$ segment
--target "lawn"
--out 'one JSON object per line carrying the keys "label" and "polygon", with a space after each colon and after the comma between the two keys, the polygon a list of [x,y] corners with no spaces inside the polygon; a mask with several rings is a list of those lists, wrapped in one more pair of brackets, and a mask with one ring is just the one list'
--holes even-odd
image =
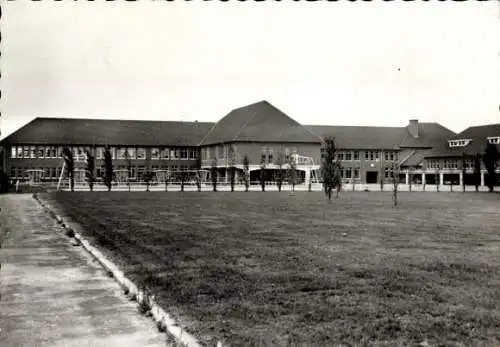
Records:
{"label": "lawn", "polygon": [[484,193],[400,193],[400,206],[392,207],[391,193],[342,193],[340,199],[327,204],[322,193],[301,192],[291,196],[286,192],[213,193],[181,192],[60,192],[41,196],[50,200],[85,229],[86,236],[122,266],[129,276],[145,284],[156,293],[161,304],[195,336],[213,346],[219,339],[233,346],[412,346],[426,341],[433,346],[500,346],[500,200],[497,195]]}

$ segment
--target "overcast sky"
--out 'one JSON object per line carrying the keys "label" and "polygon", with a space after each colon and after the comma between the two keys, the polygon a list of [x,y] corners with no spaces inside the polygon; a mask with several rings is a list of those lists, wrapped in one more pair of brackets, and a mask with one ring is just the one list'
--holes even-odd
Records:
{"label": "overcast sky", "polygon": [[457,133],[470,125],[500,122],[500,2],[355,2],[227,2],[177,1],[101,2],[73,1],[51,2],[14,1],[3,3],[2,29],[1,128],[3,138],[35,117],[72,117],[217,121],[232,109],[266,99],[302,124],[405,126],[410,118],[438,122]]}

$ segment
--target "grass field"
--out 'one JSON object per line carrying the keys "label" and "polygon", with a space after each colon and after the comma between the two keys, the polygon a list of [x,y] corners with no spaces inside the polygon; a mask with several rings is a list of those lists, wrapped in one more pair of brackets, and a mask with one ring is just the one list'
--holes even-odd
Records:
{"label": "grass field", "polygon": [[288,192],[208,193],[150,192],[74,193],[61,192],[42,196],[56,203],[69,216],[85,228],[88,237],[124,268],[129,276],[144,283],[157,294],[160,303],[202,341],[214,345],[219,339],[235,346],[413,346],[426,341],[433,346],[500,346],[500,200],[497,195],[481,193],[400,193],[400,206],[393,208],[390,193],[343,193],[340,199],[326,204],[323,194],[303,192],[290,196]]}

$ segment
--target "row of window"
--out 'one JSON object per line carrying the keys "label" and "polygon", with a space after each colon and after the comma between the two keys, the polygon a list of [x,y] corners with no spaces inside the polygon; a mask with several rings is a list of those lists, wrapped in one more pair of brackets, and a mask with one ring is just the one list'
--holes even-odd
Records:
{"label": "row of window", "polygon": [[469,139],[461,139],[459,140],[452,140],[448,141],[449,145],[449,147],[462,147],[467,145],[472,141]]}
{"label": "row of window", "polygon": [[[459,161],[457,160],[444,160],[443,170],[444,169],[458,169],[459,167]],[[432,169],[440,169],[440,161],[438,160],[429,160],[427,163],[427,168]],[[473,160],[469,159],[468,159],[464,161],[464,165],[467,170],[473,169],[474,165]]]}
{"label": "row of window", "polygon": [[[36,172],[40,173],[40,176],[45,179],[55,180],[59,178],[61,174],[62,167],[37,168],[17,167],[11,167],[10,172],[10,177],[13,179],[28,179],[32,173]],[[151,169],[152,172],[159,170],[174,171],[189,170],[189,165],[156,166],[152,164]],[[133,178],[141,177],[146,171],[146,166],[132,166],[130,172],[131,173],[130,177]],[[117,176],[124,176],[128,177],[128,168],[125,166],[115,166],[114,171]],[[96,167],[96,178],[102,178],[104,174],[104,166]],[[76,172],[84,171],[83,167],[82,169],[77,169]]]}
{"label": "row of window", "polygon": [[[31,159],[40,158],[62,158],[63,146],[11,146],[11,158],[27,158]],[[198,159],[198,150],[195,148],[150,148],[151,160],[164,160],[175,159],[186,160],[191,159],[193,160]],[[146,159],[146,148],[136,147],[111,147],[110,152],[113,159]],[[85,159],[85,154],[88,148],[84,147],[70,147],[74,158],[77,161]],[[95,155],[96,159],[104,159],[105,147],[96,147]]]}
{"label": "row of window", "polygon": [[500,136],[495,136],[497,137],[489,137],[487,138],[489,143],[494,144],[500,144]]}

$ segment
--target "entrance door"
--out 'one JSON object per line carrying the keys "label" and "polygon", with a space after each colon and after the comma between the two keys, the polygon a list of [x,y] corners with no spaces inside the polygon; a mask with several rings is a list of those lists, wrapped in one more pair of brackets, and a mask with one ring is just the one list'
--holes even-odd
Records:
{"label": "entrance door", "polygon": [[373,184],[378,182],[378,172],[376,171],[367,171],[366,174],[366,183],[369,184]]}

